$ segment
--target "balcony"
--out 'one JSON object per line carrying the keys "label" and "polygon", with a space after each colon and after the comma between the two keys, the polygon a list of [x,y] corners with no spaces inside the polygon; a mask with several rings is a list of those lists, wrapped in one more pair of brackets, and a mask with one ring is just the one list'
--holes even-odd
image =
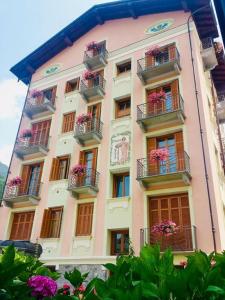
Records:
{"label": "balcony", "polygon": [[201,53],[204,65],[205,70],[211,70],[215,68],[218,64],[216,53],[213,41],[211,37],[209,37],[202,40],[202,42]]}
{"label": "balcony", "polygon": [[68,190],[72,192],[72,194],[75,198],[79,198],[79,195],[84,194],[95,196],[97,194],[98,190],[99,173],[94,169],[90,168],[87,168],[85,174],[80,176],[78,176],[70,175],[69,179]]}
{"label": "balcony", "polygon": [[93,144],[100,143],[102,138],[102,131],[103,123],[97,118],[92,118],[91,120],[83,124],[78,125],[78,123],[75,127],[75,132],[74,136],[78,143],[84,146],[88,144]]}
{"label": "balcony", "polygon": [[137,180],[146,188],[152,185],[156,184],[169,183],[178,181],[182,181],[185,185],[189,185],[191,180],[190,169],[190,159],[186,152],[177,152],[172,155],[165,161],[154,162],[150,162],[150,160],[146,158],[138,159],[137,162]]}
{"label": "balcony", "polygon": [[107,63],[108,55],[108,51],[106,50],[106,46],[104,41],[103,43],[98,43],[98,48],[91,51],[85,51],[84,56],[83,62],[87,69],[94,70],[96,69],[105,67]]}
{"label": "balcony", "polygon": [[181,69],[180,64],[180,56],[178,51],[176,47],[175,46],[172,48],[168,48],[161,51],[160,54],[151,57],[151,59],[150,60],[148,56],[137,61],[137,74],[141,81],[142,81],[143,85],[153,82],[157,80],[163,79],[169,76],[172,76],[180,74]]}
{"label": "balcony", "polygon": [[218,102],[216,107],[217,111],[217,115],[220,123],[225,123],[225,95],[219,95],[218,97],[218,101],[220,102]]}
{"label": "balcony", "polygon": [[85,79],[81,80],[80,85],[80,91],[79,91],[83,99],[87,102],[94,100],[102,99],[104,97],[105,93],[105,80],[101,75],[97,75],[95,78],[86,80]]}
{"label": "balcony", "polygon": [[183,124],[185,119],[184,110],[184,101],[180,94],[167,96],[166,100],[161,103],[157,104],[157,103],[153,104],[149,102],[142,104],[137,106],[137,122],[145,133],[149,129],[155,126],[175,122],[178,124]]}
{"label": "balcony", "polygon": [[157,244],[160,246],[161,251],[165,251],[168,248],[175,252],[184,252],[193,251],[197,249],[196,236],[196,227],[194,226],[188,225],[190,226],[180,226],[175,234],[174,234],[170,236],[164,236],[160,235],[157,233],[153,233],[150,228],[141,229],[140,235],[141,241],[141,246],[148,244],[152,245]]}
{"label": "balcony", "polygon": [[17,156],[21,159],[27,159],[41,157],[46,156],[49,150],[48,148],[49,142],[49,136],[47,136],[43,133],[44,134],[40,133],[34,135],[30,138],[23,138],[18,139],[15,146],[15,150],[14,150]]}
{"label": "balcony", "polygon": [[41,99],[35,98],[28,98],[26,102],[24,110],[27,116],[32,119],[34,116],[42,114],[41,115],[43,116],[50,115],[54,113],[55,111],[55,107],[52,101],[50,100],[46,97],[42,97]]}
{"label": "balcony", "polygon": [[3,197],[3,202],[4,200],[6,206],[9,207],[13,207],[15,203],[16,204],[22,203],[27,205],[28,206],[32,205],[36,205],[39,203],[40,197],[40,183],[34,182],[33,181],[26,189],[22,186],[14,186],[6,185],[5,191]]}

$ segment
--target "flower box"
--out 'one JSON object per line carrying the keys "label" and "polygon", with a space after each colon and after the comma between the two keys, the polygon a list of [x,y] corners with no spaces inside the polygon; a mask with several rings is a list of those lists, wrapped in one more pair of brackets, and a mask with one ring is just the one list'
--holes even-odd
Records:
{"label": "flower box", "polygon": [[150,153],[150,162],[155,163],[153,162],[162,161],[166,161],[169,157],[169,152],[167,148],[162,148],[160,149],[151,150]]}

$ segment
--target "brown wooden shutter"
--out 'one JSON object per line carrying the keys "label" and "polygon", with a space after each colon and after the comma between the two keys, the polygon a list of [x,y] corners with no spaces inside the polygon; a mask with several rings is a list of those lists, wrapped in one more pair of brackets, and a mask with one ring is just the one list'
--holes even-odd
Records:
{"label": "brown wooden shutter", "polygon": [[61,208],[58,208],[59,215],[58,216],[58,227],[57,230],[58,228],[57,233],[57,238],[61,237],[60,236],[62,221],[63,211],[63,207],[59,207]]}
{"label": "brown wooden shutter", "polygon": [[98,148],[94,148],[96,149],[92,149],[93,155],[92,167],[95,171],[97,168],[97,162]]}
{"label": "brown wooden shutter", "polygon": [[85,151],[80,151],[79,162],[82,166],[83,165],[85,164]]}
{"label": "brown wooden shutter", "polygon": [[77,218],[76,231],[76,236],[84,236],[91,235],[92,229],[93,212],[94,204],[92,203],[86,203],[84,204],[78,204]]}
{"label": "brown wooden shutter", "polygon": [[145,58],[145,62],[146,68],[154,66],[154,61],[155,59],[153,55],[147,55],[146,53]]}
{"label": "brown wooden shutter", "polygon": [[65,114],[63,117],[62,133],[64,133],[69,132],[74,130],[75,116],[75,112],[70,112],[72,113]]}
{"label": "brown wooden shutter", "polygon": [[185,168],[184,153],[183,136],[183,132],[181,131],[176,133],[175,134],[176,149],[177,157],[177,167],[178,171],[183,171]]}
{"label": "brown wooden shutter", "polygon": [[57,87],[56,86],[52,88],[52,103],[55,104],[56,94]]}
{"label": "brown wooden shutter", "polygon": [[170,61],[174,61],[176,57],[176,49],[175,44],[171,44],[173,45],[168,46],[168,50],[169,58]]}
{"label": "brown wooden shutter", "polygon": [[49,233],[50,223],[51,215],[51,211],[49,209],[45,209],[44,212],[42,223],[41,231],[40,236],[42,238],[47,238]]}
{"label": "brown wooden shutter", "polygon": [[173,109],[175,110],[179,108],[179,93],[178,80],[176,80],[172,82],[171,85],[171,90],[173,105]]}
{"label": "brown wooden shutter", "polygon": [[31,138],[31,144],[37,144],[41,143],[43,145],[47,146],[48,144],[49,134],[50,130],[51,120],[47,120],[45,121],[40,122],[33,124],[32,125],[32,130],[34,133],[32,137]]}
{"label": "brown wooden shutter", "polygon": [[12,226],[10,236],[10,240],[30,240],[31,233],[32,229],[34,216],[34,212],[32,211],[33,212],[14,213],[13,218]]}
{"label": "brown wooden shutter", "polygon": [[149,174],[150,175],[158,174],[159,170],[159,164],[156,162],[150,162],[150,154],[151,150],[155,150],[157,147],[157,139],[155,138],[151,138],[147,139],[147,164],[148,164],[147,166]]}
{"label": "brown wooden shutter", "polygon": [[49,181],[50,179],[50,181],[57,180],[59,175],[59,159],[57,158],[53,158],[52,161],[52,165],[50,175]]}
{"label": "brown wooden shutter", "polygon": [[26,195],[28,190],[29,181],[31,173],[31,170],[30,165],[23,165],[22,170],[21,176],[22,182],[22,183],[19,187],[19,195]]}

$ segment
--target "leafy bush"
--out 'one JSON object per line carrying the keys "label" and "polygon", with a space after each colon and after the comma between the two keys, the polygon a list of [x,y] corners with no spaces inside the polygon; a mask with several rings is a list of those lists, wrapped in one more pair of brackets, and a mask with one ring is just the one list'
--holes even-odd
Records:
{"label": "leafy bush", "polygon": [[169,250],[165,251],[161,256],[159,246],[150,247],[148,246],[142,248],[139,258],[132,254],[128,256],[121,256],[117,258],[116,264],[104,264],[105,268],[110,272],[110,276],[105,281],[95,277],[89,284],[85,283],[88,274],[82,274],[77,270],[65,273],[64,277],[69,283],[58,289],[57,294],[51,298],[43,297],[35,298],[31,296],[32,291],[27,284],[28,279],[37,275],[47,276],[55,280],[60,276],[56,273],[52,273],[36,259],[19,253],[15,253],[14,247],[9,246],[0,257],[0,300],[29,300],[33,299],[78,300],[166,300],[225,300],[225,253],[208,255],[200,251],[194,253],[187,258],[187,263],[182,263],[179,268],[173,265],[173,253]]}

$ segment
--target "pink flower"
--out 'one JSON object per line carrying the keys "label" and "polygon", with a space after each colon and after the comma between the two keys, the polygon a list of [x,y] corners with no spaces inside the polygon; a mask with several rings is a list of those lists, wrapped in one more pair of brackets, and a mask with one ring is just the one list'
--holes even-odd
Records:
{"label": "pink flower", "polygon": [[70,289],[70,285],[66,284],[64,284],[63,287],[63,289]]}
{"label": "pink flower", "polygon": [[150,155],[150,162],[155,163],[153,162],[162,161],[166,161],[169,157],[169,152],[167,148],[158,148],[160,149],[151,150]]}
{"label": "pink flower", "polygon": [[81,125],[88,122],[92,120],[92,114],[90,113],[86,113],[88,114],[82,114],[77,117],[76,123],[77,125]]}
{"label": "pink flower", "polygon": [[171,235],[175,234],[178,229],[177,224],[172,221],[165,221],[158,224],[152,226],[152,230],[150,230],[154,233],[157,233],[161,235],[167,236],[171,236]]}
{"label": "pink flower", "polygon": [[37,98],[43,96],[43,92],[38,90],[32,90],[29,92],[29,96],[32,98]]}
{"label": "pink flower", "polygon": [[32,137],[33,133],[31,129],[26,129],[22,130],[20,134],[20,138],[28,138]]}
{"label": "pink flower", "polygon": [[98,74],[95,72],[90,71],[86,70],[83,74],[83,76],[82,74],[83,79],[87,80],[96,78]]}
{"label": "pink flower", "polygon": [[20,176],[16,176],[16,177],[10,180],[8,186],[12,187],[13,186],[18,186],[22,184],[22,180]]}
{"label": "pink flower", "polygon": [[152,55],[150,56],[155,56],[161,53],[161,51],[160,47],[156,45],[157,46],[154,46],[148,49],[146,53],[146,55],[150,55],[148,56]]}
{"label": "pink flower", "polygon": [[28,285],[32,290],[31,294],[33,297],[37,297],[40,299],[44,298],[45,297],[51,297],[56,295],[57,289],[57,285],[55,281],[49,277],[45,276],[38,275],[30,277],[27,283]]}
{"label": "pink flower", "polygon": [[72,167],[71,172],[72,175],[76,176],[80,176],[84,175],[86,170],[86,166],[84,165],[77,164],[79,165],[74,165],[76,166]]}
{"label": "pink flower", "polygon": [[216,265],[216,261],[212,258],[211,263],[210,261],[211,267],[214,267]]}
{"label": "pink flower", "polygon": [[86,45],[86,49],[87,51],[91,51],[95,49],[98,50],[99,48],[99,46],[97,42],[93,41],[91,42]]}
{"label": "pink flower", "polygon": [[154,92],[148,95],[147,99],[148,101],[149,102],[153,104],[158,103],[160,103],[166,99],[166,93],[163,91],[161,91],[157,93],[155,92]]}

